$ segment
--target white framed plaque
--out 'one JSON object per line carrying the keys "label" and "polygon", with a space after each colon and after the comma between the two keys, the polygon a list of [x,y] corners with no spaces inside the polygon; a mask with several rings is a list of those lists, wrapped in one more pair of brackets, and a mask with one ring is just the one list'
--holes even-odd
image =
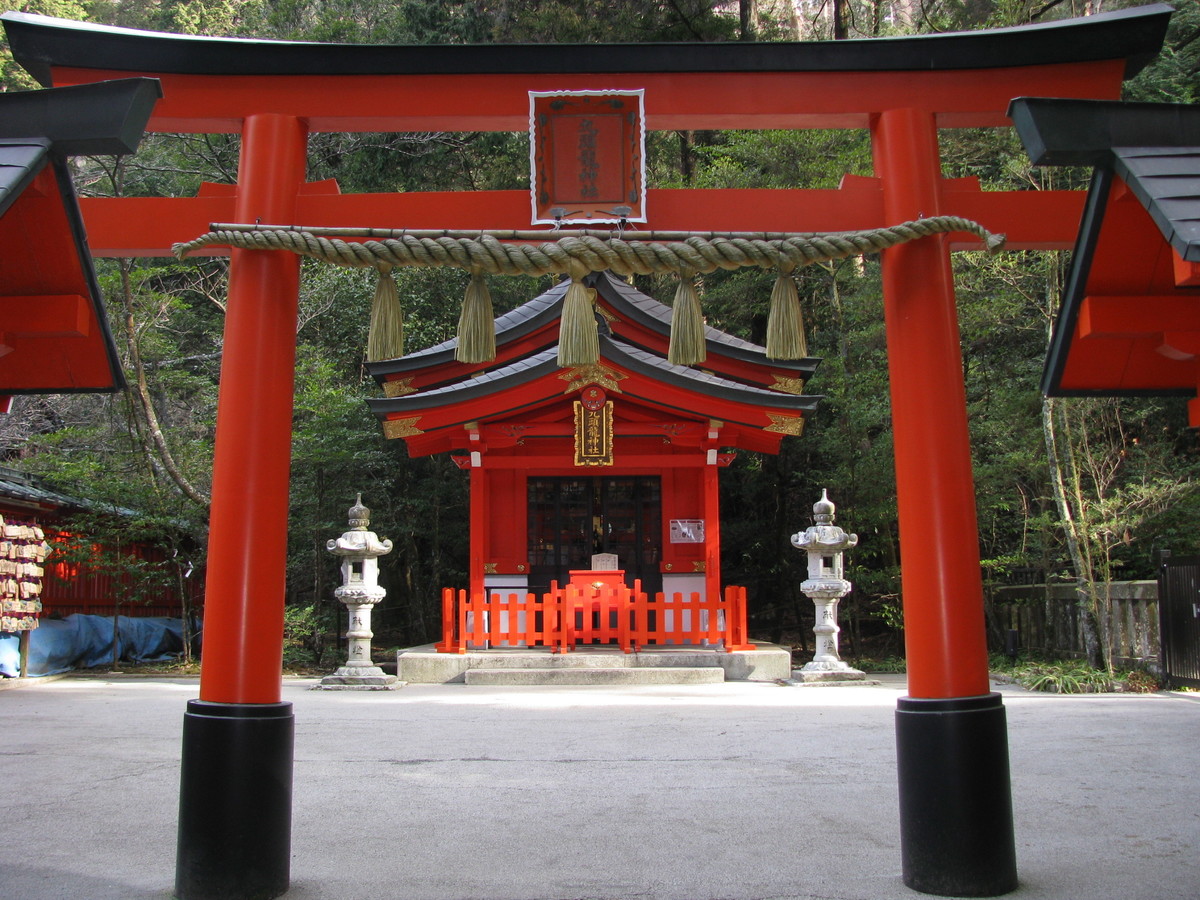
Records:
{"label": "white framed plaque", "polygon": [[705,519],[671,519],[670,524],[670,543],[703,543],[705,539]]}

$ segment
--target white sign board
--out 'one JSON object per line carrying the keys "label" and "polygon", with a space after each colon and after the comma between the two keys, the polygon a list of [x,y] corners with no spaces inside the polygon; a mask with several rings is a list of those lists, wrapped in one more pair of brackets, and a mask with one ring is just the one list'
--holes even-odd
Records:
{"label": "white sign board", "polygon": [[703,543],[705,539],[705,519],[671,519],[670,524],[670,543]]}

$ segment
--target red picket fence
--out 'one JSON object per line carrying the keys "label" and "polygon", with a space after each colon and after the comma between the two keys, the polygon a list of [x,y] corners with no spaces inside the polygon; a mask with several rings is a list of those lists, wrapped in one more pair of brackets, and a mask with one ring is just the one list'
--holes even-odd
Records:
{"label": "red picket fence", "polygon": [[746,588],[728,585],[721,597],[708,599],[693,591],[686,599],[679,592],[666,599],[660,592],[652,599],[637,586],[632,589],[624,585],[579,586],[569,584],[561,588],[554,584],[548,594],[491,593],[469,596],[467,590],[443,589],[443,641],[436,645],[439,652],[465,653],[469,650],[502,647],[550,647],[555,652],[566,652],[580,645],[616,645],[628,654],[649,646],[723,646],[726,651],[751,649],[746,628]]}

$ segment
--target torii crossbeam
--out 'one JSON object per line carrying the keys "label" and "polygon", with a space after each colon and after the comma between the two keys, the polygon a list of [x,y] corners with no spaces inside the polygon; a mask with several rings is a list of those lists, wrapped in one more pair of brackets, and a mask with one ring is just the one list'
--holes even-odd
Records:
{"label": "torii crossbeam", "polygon": [[[335,183],[305,183],[306,137],[318,131],[525,131],[530,90],[644,89],[648,129],[870,129],[876,177],[846,179],[839,190],[649,191],[647,207],[653,229],[702,231],[835,231],[873,228],[937,214],[955,214],[1007,234],[1009,248],[1069,249],[1074,239],[1083,197],[1063,192],[985,192],[971,179],[946,180],[940,170],[938,128],[1006,126],[1008,101],[1020,95],[1107,99],[1160,50],[1171,8],[1158,5],[1071,21],[973,33],[825,43],[537,46],[349,46],[181,37],[85,25],[14,13],[2,16],[15,57],[45,85],[77,84],[135,75],[157,76],[164,89],[149,130],[241,133],[238,184],[205,186],[196,198],[92,199],[82,206],[95,253],[108,256],[167,256],[172,243],[193,239],[214,222],[471,229],[528,227],[527,191],[340,195]],[[904,881],[921,892],[976,896],[1003,894],[1016,886],[1005,716],[999,695],[989,691],[975,504],[950,251],[979,246],[974,237],[929,237],[882,253],[903,573],[909,695],[898,702],[897,729]],[[177,891],[182,898],[276,896],[289,886],[292,715],[279,699],[298,260],[280,251],[234,250],[232,255],[215,453],[204,653],[200,695],[185,715]],[[255,566],[247,564],[242,540],[251,521],[257,538]]]}

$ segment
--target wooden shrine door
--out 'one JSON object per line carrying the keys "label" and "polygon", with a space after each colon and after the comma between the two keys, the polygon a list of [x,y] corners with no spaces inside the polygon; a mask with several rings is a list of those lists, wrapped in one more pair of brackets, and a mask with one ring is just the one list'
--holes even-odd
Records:
{"label": "wooden shrine door", "polygon": [[565,477],[531,477],[528,481],[528,550],[531,563],[529,589],[536,593],[545,592],[552,581],[567,584],[570,570],[591,569],[591,555],[598,553],[616,553],[627,585],[632,586],[635,579],[641,581],[644,591],[652,595],[663,588],[659,564],[662,556],[661,479],[657,476],[569,476]]}

